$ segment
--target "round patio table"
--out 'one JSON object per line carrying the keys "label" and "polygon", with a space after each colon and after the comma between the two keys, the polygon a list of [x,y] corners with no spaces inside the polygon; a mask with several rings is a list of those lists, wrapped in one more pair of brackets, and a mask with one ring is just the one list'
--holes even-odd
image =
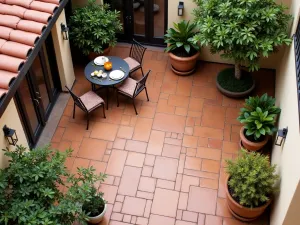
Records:
{"label": "round patio table", "polygon": [[[86,67],[85,68],[84,73],[87,80],[91,82],[93,91],[96,91],[96,85],[100,85],[102,89],[102,87],[106,88],[106,102],[107,108],[108,110],[109,91],[109,87],[113,87],[113,86],[122,82],[129,77],[129,66],[126,62],[126,61],[119,57],[113,56],[108,56],[109,61],[112,62],[112,70],[110,71],[106,71],[103,66],[99,66],[95,64],[94,65],[94,60],[88,63]],[[109,78],[110,72],[114,71],[115,70],[121,70],[125,73],[124,77],[118,80],[114,80]],[[105,78],[92,77],[90,74],[96,70],[103,70],[103,72],[107,73],[107,77]]]}

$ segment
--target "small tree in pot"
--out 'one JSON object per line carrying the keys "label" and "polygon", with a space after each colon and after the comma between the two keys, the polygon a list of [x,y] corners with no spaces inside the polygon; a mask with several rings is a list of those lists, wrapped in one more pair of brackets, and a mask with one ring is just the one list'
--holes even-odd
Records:
{"label": "small tree in pot", "polygon": [[91,58],[95,57],[95,54],[104,54],[108,53],[108,48],[116,45],[117,41],[116,36],[116,32],[123,30],[119,18],[121,12],[114,10],[109,10],[110,6],[107,4],[100,5],[96,4],[96,0],[88,0],[87,6],[76,8],[73,13],[70,19],[70,38],[73,43],[77,47],[86,55],[90,54]]}
{"label": "small tree in pot", "polygon": [[200,46],[193,40],[193,36],[196,35],[195,29],[196,25],[192,24],[188,21],[183,20],[178,23],[174,23],[174,28],[169,28],[165,37],[165,42],[169,45],[164,51],[169,52],[173,72],[179,75],[187,75],[192,73],[195,69],[196,64],[199,54]]}
{"label": "small tree in pot", "polygon": [[276,52],[278,46],[285,44],[289,45],[292,42],[287,33],[287,29],[291,16],[285,14],[286,7],[282,5],[276,4],[274,0],[250,0],[252,1],[238,0],[233,1],[225,0],[194,0],[198,7],[194,10],[195,20],[199,29],[199,33],[193,38],[200,42],[202,46],[209,45],[212,53],[221,53],[221,56],[227,59],[234,60],[235,64],[235,69],[227,69],[219,74],[217,80],[217,87],[226,95],[240,97],[244,96],[254,88],[254,82],[251,77],[242,74],[241,69],[241,65],[247,66],[250,72],[255,71],[259,69],[259,59],[262,57],[268,57],[271,53]]}
{"label": "small tree in pot", "polygon": [[245,126],[240,130],[240,136],[243,147],[249,150],[256,151],[260,149],[267,143],[268,139],[267,135],[271,135],[277,130],[275,126],[276,117],[281,111],[281,109],[275,106],[275,98],[268,96],[266,93],[260,97],[258,96],[254,97],[250,97],[247,99],[245,101],[244,107],[240,109],[240,115],[237,119]]}
{"label": "small tree in pot", "polygon": [[226,179],[225,187],[227,198],[227,202],[229,209],[234,216],[239,219],[245,221],[250,221],[255,219],[262,214],[271,202],[272,195],[275,190],[274,186],[279,177],[276,173],[275,175],[276,165],[270,166],[269,157],[259,154],[261,153],[252,152],[248,153],[246,150],[242,149],[238,158],[234,160],[226,160],[227,164],[226,171],[229,175]]}

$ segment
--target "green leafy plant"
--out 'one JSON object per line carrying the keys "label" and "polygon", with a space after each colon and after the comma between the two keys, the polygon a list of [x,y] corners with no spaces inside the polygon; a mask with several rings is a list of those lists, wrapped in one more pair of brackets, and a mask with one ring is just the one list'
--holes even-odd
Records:
{"label": "green leafy plant", "polygon": [[194,55],[198,50],[199,52],[200,48],[196,41],[193,40],[193,38],[196,34],[197,33],[195,30],[196,25],[194,23],[190,24],[190,21],[186,22],[187,21],[183,20],[178,23],[173,23],[174,27],[175,28],[170,28],[167,30],[167,34],[165,34],[165,41],[168,45],[168,47],[164,50],[167,52],[171,52],[179,56],[189,56]]}
{"label": "green leafy plant", "polygon": [[245,129],[245,134],[251,139],[258,141],[264,136],[268,134],[270,135],[277,130],[275,126],[276,118],[277,114],[281,112],[280,108],[275,106],[275,98],[268,96],[266,93],[260,97],[258,96],[254,97],[250,97],[247,99],[245,101],[244,107],[240,109],[240,114],[237,119],[244,125]]}
{"label": "green leafy plant", "polygon": [[256,152],[248,152],[243,149],[237,159],[233,160],[226,160],[227,164],[226,170],[229,175],[228,188],[229,186],[229,192],[234,199],[240,204],[246,207],[258,207],[268,202],[272,194],[276,190],[274,187],[275,182],[279,179],[279,176],[275,174],[276,165],[271,166],[268,157]]}
{"label": "green leafy plant", "polygon": [[122,30],[122,26],[119,19],[120,14],[119,11],[109,9],[110,6],[107,4],[100,5],[96,4],[96,0],[88,0],[87,6],[76,8],[73,13],[70,19],[70,38],[77,47],[87,56],[90,52],[101,53],[109,46],[115,46],[117,41],[116,36],[116,32]]}
{"label": "green leafy plant", "polygon": [[106,202],[103,198],[103,194],[104,193],[100,192],[97,193],[97,191],[96,188],[92,189],[91,196],[95,196],[89,201],[86,201],[83,205],[83,211],[87,213],[90,217],[94,217],[100,215],[103,211],[105,207]]}
{"label": "green leafy plant", "polygon": [[94,184],[99,181],[104,181],[105,174],[95,175],[95,169],[91,167],[86,169],[78,167],[77,174],[70,174],[64,165],[66,158],[71,155],[71,150],[68,150],[64,153],[51,149],[47,146],[30,151],[21,146],[17,146],[15,151],[4,150],[6,156],[10,158],[10,163],[8,167],[0,170],[0,224],[11,225],[72,225],[74,221],[78,221],[82,224],[87,224],[87,217],[91,213],[83,210],[83,203],[91,202],[95,195],[95,189]]}
{"label": "green leafy plant", "polygon": [[273,0],[194,0],[198,7],[194,11],[195,19],[199,32],[195,35],[194,40],[200,42],[202,46],[209,45],[212,53],[221,53],[221,56],[227,59],[233,59],[235,62],[235,78],[240,80],[241,76],[240,64],[247,66],[251,72],[259,69],[259,59],[262,57],[267,57],[272,53],[276,51],[278,46],[285,44],[289,45],[292,42],[287,33],[288,24],[291,19],[290,15],[285,14],[286,7],[278,4]]}

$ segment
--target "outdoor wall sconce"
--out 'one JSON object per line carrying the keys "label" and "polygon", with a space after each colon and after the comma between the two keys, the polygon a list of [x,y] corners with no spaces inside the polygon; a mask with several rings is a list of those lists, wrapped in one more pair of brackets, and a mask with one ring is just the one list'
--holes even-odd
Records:
{"label": "outdoor wall sconce", "polygon": [[9,144],[10,145],[16,146],[14,145],[16,145],[18,141],[18,136],[17,138],[16,132],[15,130],[10,128],[5,125],[3,128],[3,131],[6,138]]}
{"label": "outdoor wall sconce", "polygon": [[183,16],[184,4],[184,2],[180,1],[178,7],[178,16]]}
{"label": "outdoor wall sconce", "polygon": [[285,128],[281,130],[278,130],[277,137],[275,141],[275,145],[280,146],[282,146],[283,143],[286,138],[288,132],[288,128]]}
{"label": "outdoor wall sconce", "polygon": [[65,24],[61,23],[61,30],[63,37],[64,40],[68,40],[69,38],[68,33],[69,29]]}

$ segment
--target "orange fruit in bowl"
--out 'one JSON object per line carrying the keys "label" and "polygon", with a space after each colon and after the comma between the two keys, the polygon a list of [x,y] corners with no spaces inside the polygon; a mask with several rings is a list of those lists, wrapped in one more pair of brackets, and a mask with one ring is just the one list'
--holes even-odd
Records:
{"label": "orange fruit in bowl", "polygon": [[112,62],[108,62],[110,61],[104,63],[104,69],[108,71],[112,69]]}

